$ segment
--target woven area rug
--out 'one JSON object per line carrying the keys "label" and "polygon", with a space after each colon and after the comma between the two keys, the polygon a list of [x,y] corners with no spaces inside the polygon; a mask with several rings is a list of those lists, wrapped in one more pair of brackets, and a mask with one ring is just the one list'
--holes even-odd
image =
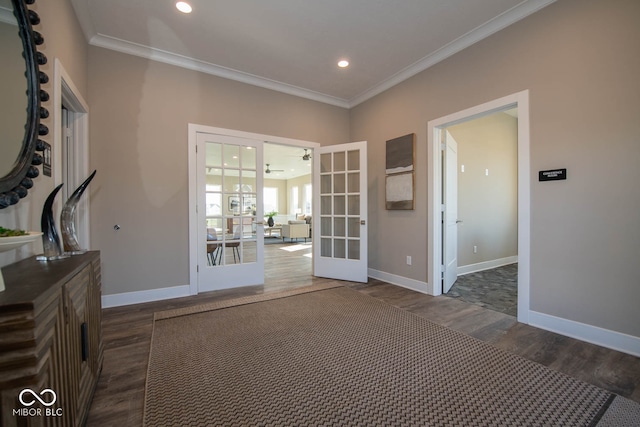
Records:
{"label": "woven area rug", "polygon": [[588,426],[597,424],[617,396],[608,392],[454,331],[345,287],[313,287],[273,294],[264,294],[218,303],[156,313],[147,378],[144,418],[144,426],[327,426]]}

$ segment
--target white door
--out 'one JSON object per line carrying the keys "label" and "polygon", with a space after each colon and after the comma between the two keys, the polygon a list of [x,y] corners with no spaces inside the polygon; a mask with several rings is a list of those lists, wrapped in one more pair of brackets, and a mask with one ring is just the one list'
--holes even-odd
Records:
{"label": "white door", "polygon": [[443,255],[445,268],[442,293],[446,293],[451,289],[457,278],[457,227],[459,222],[458,217],[458,178],[457,143],[448,131],[444,131],[445,139],[444,160],[443,158],[445,179],[443,181],[443,202],[445,207],[443,223],[444,224],[443,231],[444,235],[443,239],[444,245]]}
{"label": "white door", "polygon": [[198,132],[196,145],[197,179],[197,258],[198,292],[260,284],[264,283],[264,262],[263,243],[264,231],[262,191],[263,186],[262,153],[262,141],[230,136]]}
{"label": "white door", "polygon": [[313,256],[315,276],[362,282],[367,282],[368,278],[367,215],[367,162],[366,141],[321,147],[314,151],[314,168],[313,177],[314,201],[313,236]]}

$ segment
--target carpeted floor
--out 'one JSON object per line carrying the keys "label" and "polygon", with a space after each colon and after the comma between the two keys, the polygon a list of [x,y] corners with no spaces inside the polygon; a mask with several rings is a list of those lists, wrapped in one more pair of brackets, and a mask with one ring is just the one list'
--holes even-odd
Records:
{"label": "carpeted floor", "polygon": [[562,426],[595,425],[602,416],[611,423],[640,414],[639,406],[592,385],[577,380],[347,288],[322,286],[313,288],[300,288],[283,293],[263,294],[201,306],[156,313],[149,362],[145,400],[144,425],[265,425],[282,426],[319,425],[514,426],[527,425]]}

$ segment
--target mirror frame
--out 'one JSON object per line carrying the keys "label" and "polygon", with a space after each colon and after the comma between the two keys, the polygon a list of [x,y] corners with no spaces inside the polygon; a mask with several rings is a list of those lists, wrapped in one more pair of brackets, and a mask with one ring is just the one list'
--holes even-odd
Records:
{"label": "mirror frame", "polygon": [[49,100],[49,96],[47,92],[41,89],[41,84],[48,83],[48,76],[43,72],[39,70],[39,66],[48,63],[45,55],[37,51],[37,46],[44,44],[44,39],[40,33],[33,30],[32,26],[40,24],[40,19],[37,13],[28,9],[26,5],[34,4],[36,0],[12,0],[13,12],[18,24],[19,32],[23,47],[23,52],[26,68],[25,74],[27,82],[27,119],[25,125],[25,132],[20,152],[12,170],[6,175],[0,178],[0,210],[15,204],[28,195],[28,189],[33,187],[33,179],[39,175],[39,170],[36,166],[43,163],[43,157],[35,151],[43,151],[45,147],[44,142],[37,137],[49,134],[49,129],[39,121],[48,117],[50,113],[40,104]]}

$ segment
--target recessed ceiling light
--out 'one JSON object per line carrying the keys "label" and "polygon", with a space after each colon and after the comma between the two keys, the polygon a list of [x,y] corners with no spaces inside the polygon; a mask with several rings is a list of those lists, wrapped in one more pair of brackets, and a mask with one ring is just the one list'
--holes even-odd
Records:
{"label": "recessed ceiling light", "polygon": [[341,68],[345,68],[349,66],[349,61],[345,60],[341,60],[338,62],[338,66]]}
{"label": "recessed ceiling light", "polygon": [[180,11],[184,13],[190,13],[192,12],[192,8],[191,5],[186,2],[182,1],[180,1],[176,3],[176,8]]}

